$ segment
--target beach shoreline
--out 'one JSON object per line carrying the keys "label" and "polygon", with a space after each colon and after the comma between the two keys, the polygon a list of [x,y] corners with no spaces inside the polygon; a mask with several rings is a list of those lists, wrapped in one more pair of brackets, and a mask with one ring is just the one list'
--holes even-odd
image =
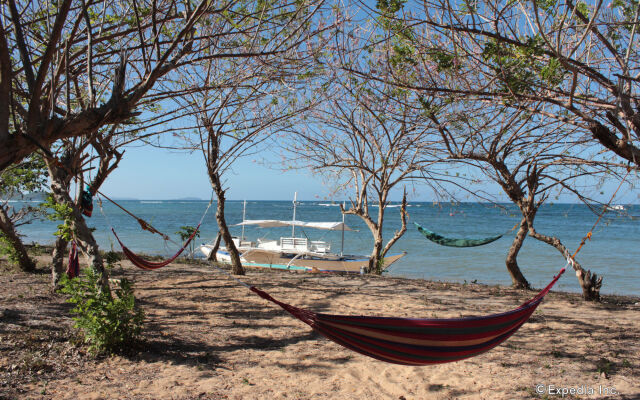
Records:
{"label": "beach shoreline", "polygon": [[[393,264],[388,271],[388,275],[431,280],[443,280],[463,283],[476,280],[483,283],[509,285],[511,280],[504,263],[513,240],[513,232],[488,245],[470,248],[451,248],[430,242],[414,227],[414,222],[448,237],[463,238],[480,238],[494,235],[512,228],[518,220],[515,208],[507,214],[482,203],[467,203],[443,209],[428,203],[417,203],[410,207],[409,229],[392,248],[391,253],[407,252],[405,256]],[[179,248],[182,241],[175,233],[179,226],[199,222],[207,202],[180,202],[162,201],[157,204],[143,204],[138,201],[128,201],[124,206],[143,219],[153,222],[155,228],[171,236],[174,243],[164,242],[160,237],[141,230],[137,221],[107,201],[103,206],[105,213],[96,212],[86,222],[95,229],[94,236],[101,249],[118,251],[120,248],[109,227],[113,227],[123,242],[136,253],[169,257]],[[633,220],[618,214],[606,214],[603,223],[576,258],[584,268],[604,279],[600,294],[640,295],[640,270],[636,268],[639,255],[634,239],[640,236],[639,226]],[[586,206],[574,204],[552,204],[544,207],[536,218],[541,233],[557,235],[572,253],[598,217]],[[558,249],[528,237],[518,254],[518,264],[524,276],[533,287],[542,287],[567,261]],[[369,230],[359,217],[347,214],[344,221],[355,231],[345,233],[345,254],[369,255],[372,250],[372,238]],[[286,219],[291,217],[291,201],[250,201],[247,207],[246,219]],[[40,221],[19,228],[25,242],[54,243],[58,221]],[[317,201],[300,203],[298,218],[309,221],[341,221],[341,216],[337,208],[319,206]],[[273,240],[290,235],[291,228],[259,228],[247,226],[243,234],[248,240],[267,239]],[[241,226],[232,226],[243,221],[243,202],[235,201],[225,206],[225,217],[233,235],[242,236]],[[213,215],[209,213],[200,228],[200,237],[194,240],[194,246],[212,242],[219,231]],[[337,231],[315,231],[306,232],[312,240],[322,240],[331,244],[332,252],[341,250],[341,233]],[[402,226],[397,209],[392,209],[386,217],[383,237],[389,238]],[[554,289],[577,293],[583,292],[577,279],[564,277],[556,285]],[[628,206],[628,215],[640,215],[639,206]],[[456,216],[449,216],[449,211],[457,212]]]}
{"label": "beach shoreline", "polygon": [[[71,340],[74,336],[69,308],[61,295],[51,294],[46,266],[51,258],[45,254],[37,256],[40,273],[33,275],[8,271],[3,259],[0,277],[4,293],[0,294],[2,318],[0,376],[0,398],[86,398],[179,399],[312,398],[371,399],[476,398],[499,399],[560,397],[556,389],[568,390],[564,398],[637,398],[640,394],[640,298],[631,296],[604,296],[604,303],[586,303],[575,293],[552,292],[525,325],[508,341],[485,354],[459,362],[421,367],[408,367],[383,363],[342,348],[222,274],[205,265],[177,263],[156,271],[140,271],[124,260],[113,271],[113,278],[124,276],[135,281],[136,298],[147,315],[142,347],[128,355],[94,358]],[[536,291],[524,291],[496,285],[462,284],[390,277],[298,273],[249,270],[242,280],[260,287],[279,300],[317,312],[354,315],[373,315],[419,318],[449,318],[497,313],[510,310],[535,295]]]}

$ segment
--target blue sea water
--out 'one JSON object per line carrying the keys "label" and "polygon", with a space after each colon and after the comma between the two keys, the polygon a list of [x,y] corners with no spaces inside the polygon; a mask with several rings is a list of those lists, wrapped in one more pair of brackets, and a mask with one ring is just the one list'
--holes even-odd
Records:
{"label": "blue sea water", "polygon": [[[516,231],[509,231],[519,220],[517,211],[513,205],[493,205],[474,203],[423,203],[410,203],[408,230],[392,249],[392,253],[406,251],[407,255],[389,268],[388,275],[435,280],[507,285],[511,283],[504,261]],[[208,205],[208,201],[153,201],[123,200],[119,203],[163,232],[171,235],[176,244],[164,242],[159,236],[141,230],[136,221],[108,201],[103,203],[104,216],[96,203],[89,225],[95,228],[95,235],[101,248],[120,250],[108,226],[113,226],[124,243],[138,253],[169,255],[175,252],[180,241],[175,232],[185,225],[196,226]],[[576,258],[584,267],[604,277],[602,294],[640,295],[640,205],[627,205],[624,212],[608,212],[593,233],[592,240],[587,243]],[[556,236],[573,251],[598,217],[584,204],[555,204],[544,206],[537,215],[536,228],[540,233]],[[543,287],[566,262],[557,249],[528,237],[518,257],[518,262],[524,275],[534,287]],[[413,222],[446,236],[480,238],[507,232],[503,238],[485,246],[470,248],[452,248],[440,246],[425,239],[416,229]],[[345,232],[344,254],[370,254],[372,247],[372,237],[366,225],[356,216],[346,215],[346,223],[357,232]],[[246,201],[246,219],[291,219],[293,206],[291,201]],[[304,201],[298,203],[296,219],[306,221],[341,221],[339,207],[326,202]],[[27,243],[34,242],[48,244],[53,242],[56,223],[48,221],[38,221],[19,228]],[[275,239],[291,235],[291,228],[277,228],[265,229],[246,226],[244,235],[250,239],[265,238]],[[340,252],[341,232],[297,230],[297,235],[306,234],[310,239],[330,241],[334,252]],[[214,204],[205,217],[197,244],[213,240],[217,231]],[[384,236],[387,241],[401,225],[398,207],[391,207],[385,211]],[[225,208],[228,225],[242,222],[243,201],[228,201]],[[580,288],[571,270],[555,285],[558,290],[580,292]],[[233,226],[232,233],[239,235],[242,228]]]}

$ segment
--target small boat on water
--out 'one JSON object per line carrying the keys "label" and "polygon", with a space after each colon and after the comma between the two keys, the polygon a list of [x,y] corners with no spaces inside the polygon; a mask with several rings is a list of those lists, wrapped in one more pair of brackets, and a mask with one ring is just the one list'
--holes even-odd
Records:
{"label": "small boat on water", "polygon": [[[240,259],[244,267],[249,267],[311,272],[339,272],[360,273],[368,266],[369,257],[365,255],[348,255],[332,253],[330,243],[318,240],[311,240],[306,237],[295,237],[295,228],[310,228],[324,230],[342,231],[342,243],[344,248],[344,231],[353,231],[344,222],[344,215],[342,222],[304,222],[295,219],[295,198],[293,220],[289,221],[281,220],[245,220],[243,211],[243,222],[235,226],[243,226],[243,231],[241,237],[234,237],[233,241],[240,254]],[[292,227],[291,237],[281,237],[277,240],[269,240],[259,239],[255,241],[244,240],[244,226],[256,226],[261,228]],[[220,247],[216,254],[217,259],[223,262],[231,262],[229,253],[225,247]],[[384,258],[384,269],[388,267],[402,257],[407,253],[398,253]],[[200,250],[208,259],[214,247],[214,243],[200,245]]]}
{"label": "small boat on water", "polygon": [[613,211],[624,211],[625,209],[624,205],[618,204],[615,205],[608,206],[604,206],[608,209],[606,210]]}

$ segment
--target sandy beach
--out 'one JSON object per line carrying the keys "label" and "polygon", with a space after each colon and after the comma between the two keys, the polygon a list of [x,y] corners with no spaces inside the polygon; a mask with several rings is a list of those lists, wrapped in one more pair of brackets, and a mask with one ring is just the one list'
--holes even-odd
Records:
{"label": "sandy beach", "polygon": [[[50,292],[45,256],[40,257],[41,274],[34,275],[12,272],[3,267],[0,280],[3,289],[0,295],[0,398],[57,399],[450,399],[611,398],[616,399],[640,399],[640,298],[606,296],[601,304],[584,303],[576,294],[551,292],[526,325],[504,344],[487,353],[461,362],[422,367],[408,367],[383,363],[349,351],[313,332],[309,327],[207,265],[175,264],[154,272],[137,270],[126,262],[114,270],[114,278],[125,276],[135,281],[136,295],[147,316],[142,346],[128,355],[93,358],[77,343],[64,297]],[[439,318],[489,314],[511,310],[536,293],[502,287],[473,284],[465,285],[383,277],[327,275],[262,271],[249,271],[243,280],[290,304],[324,313]]]}

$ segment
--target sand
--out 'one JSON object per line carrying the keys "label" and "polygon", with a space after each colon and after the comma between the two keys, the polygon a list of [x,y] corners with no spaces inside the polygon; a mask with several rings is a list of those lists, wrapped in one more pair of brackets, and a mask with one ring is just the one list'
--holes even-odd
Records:
{"label": "sand", "polygon": [[[640,298],[606,298],[601,304],[585,303],[575,294],[551,293],[528,322],[507,342],[487,353],[461,362],[421,367],[408,367],[383,363],[349,351],[313,332],[309,327],[247,290],[224,274],[202,265],[173,265],[154,272],[140,271],[123,262],[123,275],[135,281],[136,295],[147,316],[142,349],[133,354],[95,358],[69,340],[72,322],[62,296],[49,293],[47,274],[31,275],[3,272],[0,278],[1,286],[9,289],[0,294],[0,398],[91,399],[425,399],[640,398]],[[249,270],[243,280],[290,304],[326,313],[440,318],[478,315],[508,311],[532,296],[535,292],[475,284],[464,285],[380,277],[327,275]],[[569,273],[561,279],[575,279]]]}

